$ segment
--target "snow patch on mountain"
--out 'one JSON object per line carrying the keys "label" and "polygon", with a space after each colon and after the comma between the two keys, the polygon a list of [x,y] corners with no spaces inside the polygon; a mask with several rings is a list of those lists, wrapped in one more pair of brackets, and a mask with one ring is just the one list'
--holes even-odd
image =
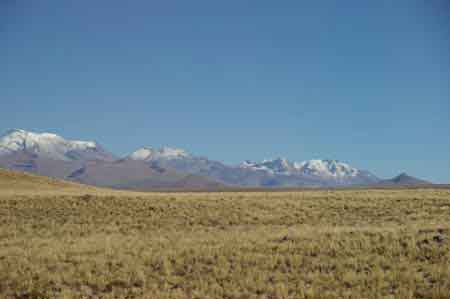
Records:
{"label": "snow patch on mountain", "polygon": [[183,158],[190,157],[190,155],[186,150],[169,147],[164,147],[159,149],[155,149],[151,147],[145,147],[136,151],[129,156],[130,159],[140,161],[153,161],[163,159],[169,159],[167,160],[175,159],[179,159]]}

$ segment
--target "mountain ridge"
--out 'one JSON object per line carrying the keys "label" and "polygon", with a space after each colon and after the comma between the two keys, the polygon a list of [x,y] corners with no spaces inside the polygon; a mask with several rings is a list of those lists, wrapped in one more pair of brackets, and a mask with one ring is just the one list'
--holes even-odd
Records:
{"label": "mountain ridge", "polygon": [[[107,151],[97,142],[89,141],[69,140],[52,133],[36,133],[18,129],[13,129],[0,136],[0,166],[15,170],[26,171],[48,176],[65,179],[98,186],[123,188],[128,189],[139,188],[145,190],[161,187],[168,188],[172,186],[189,185],[210,188],[217,186],[246,187],[316,187],[365,186],[387,184],[389,180],[380,179],[369,171],[356,168],[345,162],[331,159],[315,159],[296,162],[281,157],[260,162],[245,161],[238,165],[230,165],[203,157],[194,155],[183,149],[165,146],[160,148],[148,146],[142,147],[121,159]],[[417,184],[422,180],[416,179]],[[410,179],[411,184],[415,181]]]}
{"label": "mountain ridge", "polygon": [[431,185],[432,183],[428,181],[416,178],[416,177],[411,176],[404,172],[403,172],[398,175],[390,179],[381,180],[378,185],[387,186],[414,186],[427,185]]}

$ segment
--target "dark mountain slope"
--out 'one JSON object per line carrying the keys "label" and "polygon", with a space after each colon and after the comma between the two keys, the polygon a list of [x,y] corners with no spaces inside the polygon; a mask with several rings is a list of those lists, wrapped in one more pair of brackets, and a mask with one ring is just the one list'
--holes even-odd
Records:
{"label": "dark mountain slope", "polygon": [[415,186],[426,185],[430,185],[433,183],[423,180],[410,176],[409,175],[405,173],[401,173],[401,174],[391,179],[384,180],[380,181],[378,185],[383,186]]}

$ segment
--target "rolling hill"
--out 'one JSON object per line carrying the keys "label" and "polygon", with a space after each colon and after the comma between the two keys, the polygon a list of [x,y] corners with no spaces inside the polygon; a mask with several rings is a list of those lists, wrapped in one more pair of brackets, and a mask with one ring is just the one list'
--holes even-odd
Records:
{"label": "rolling hill", "polygon": [[89,189],[94,190],[95,188],[88,186],[83,185],[76,183],[53,178],[38,175],[29,173],[0,169],[0,191],[30,191],[37,190],[40,192],[47,190],[60,190],[75,189],[81,191],[84,189]]}
{"label": "rolling hill", "polygon": [[405,173],[402,173],[397,176],[391,179],[383,180],[379,182],[379,185],[384,186],[415,186],[428,185],[432,185],[432,183],[430,182],[413,177]]}

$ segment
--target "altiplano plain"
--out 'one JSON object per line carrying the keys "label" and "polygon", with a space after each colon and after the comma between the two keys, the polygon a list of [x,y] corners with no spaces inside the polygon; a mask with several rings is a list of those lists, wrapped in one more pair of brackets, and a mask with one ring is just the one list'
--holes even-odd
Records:
{"label": "altiplano plain", "polygon": [[31,175],[2,171],[0,201],[0,298],[450,298],[450,189],[372,189],[272,192],[155,193],[124,192],[93,188]]}

